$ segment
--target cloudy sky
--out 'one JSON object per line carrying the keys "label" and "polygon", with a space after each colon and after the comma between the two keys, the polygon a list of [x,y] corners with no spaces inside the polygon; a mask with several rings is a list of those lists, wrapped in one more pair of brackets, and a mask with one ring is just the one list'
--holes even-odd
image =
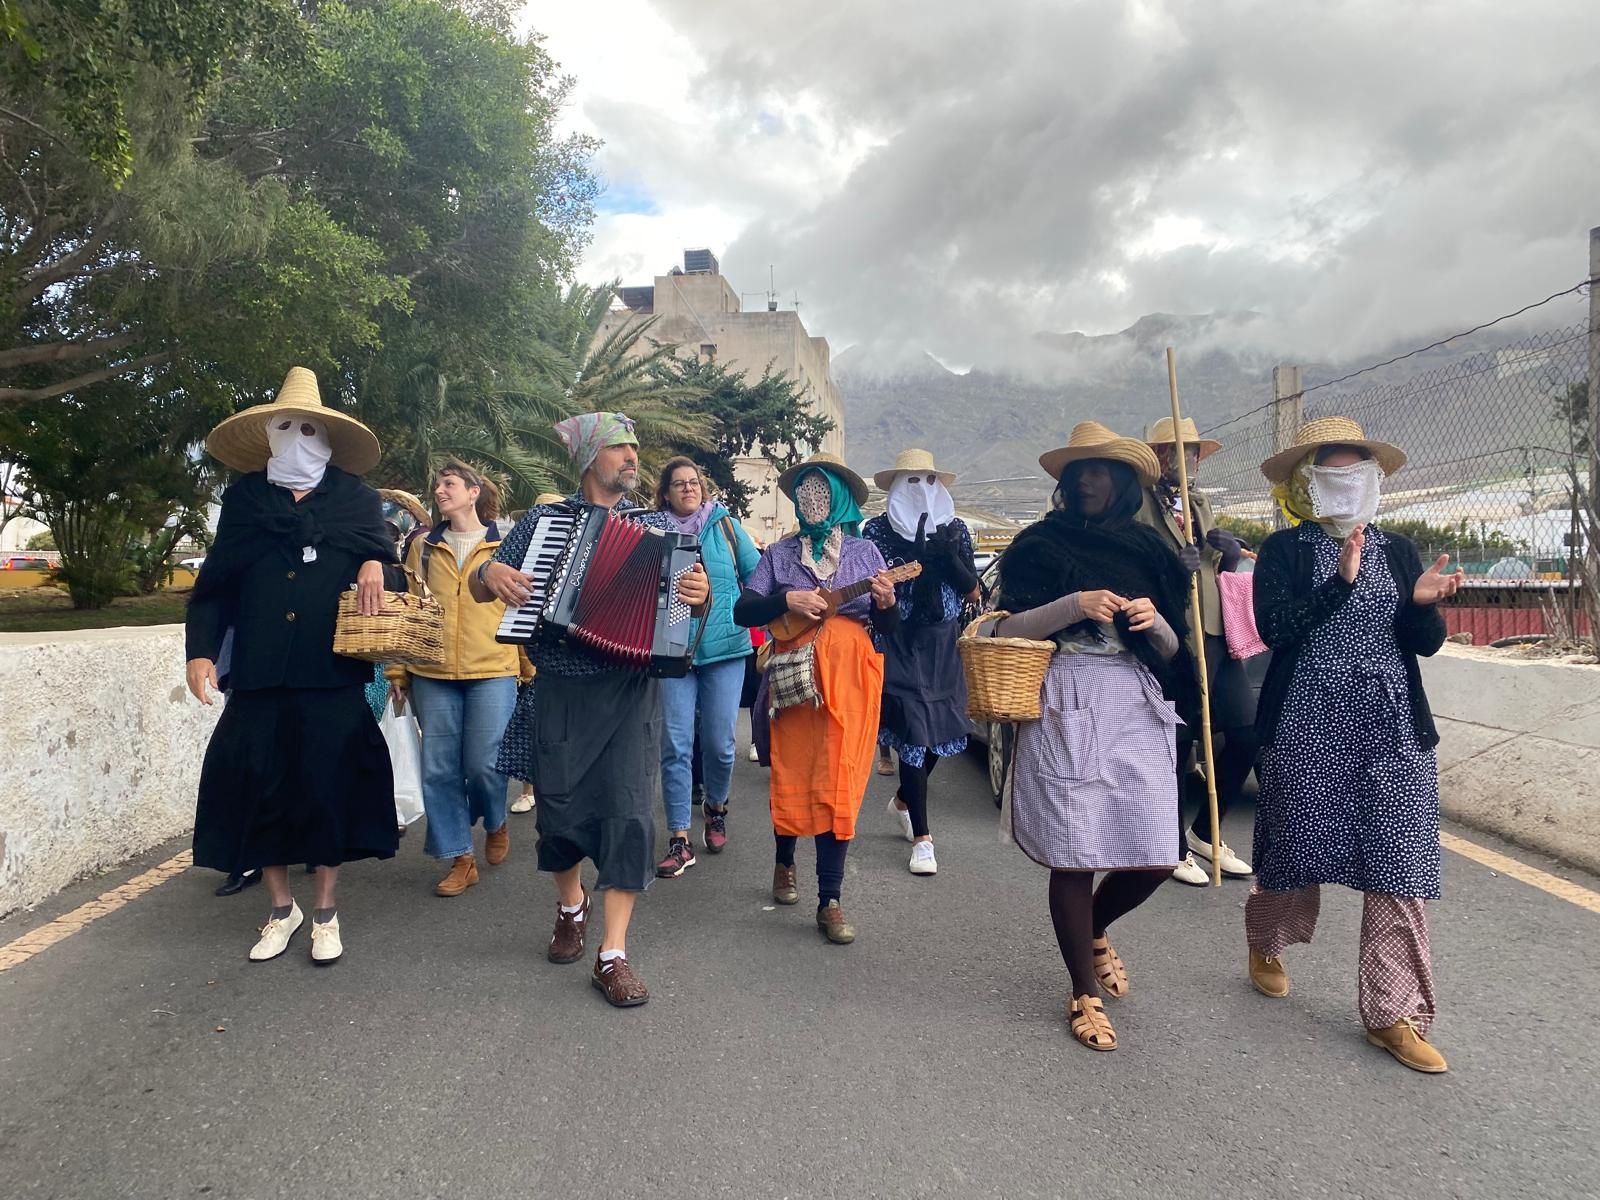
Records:
{"label": "cloudy sky", "polygon": [[[1001,363],[1038,330],[1111,332],[1150,312],[1262,311],[1274,348],[1326,359],[1472,325],[1579,282],[1587,273],[1586,229],[1600,223],[1600,5],[1596,0],[1130,1],[1002,0],[824,0],[808,5],[722,0],[533,0],[523,18],[577,81],[568,122],[605,140],[597,162],[607,187],[584,273],[638,284],[668,270],[686,246],[712,246],[732,284],[760,305],[771,263],[785,307],[798,293],[807,325],[839,348],[858,343],[926,349],[950,364]],[[1553,317],[1580,321],[1582,303],[1568,299]]]}

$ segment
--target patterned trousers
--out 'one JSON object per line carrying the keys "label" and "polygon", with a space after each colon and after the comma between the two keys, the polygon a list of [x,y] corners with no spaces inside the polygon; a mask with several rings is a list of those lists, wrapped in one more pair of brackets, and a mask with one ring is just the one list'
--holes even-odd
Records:
{"label": "patterned trousers", "polygon": [[[1364,896],[1358,967],[1358,1008],[1365,1028],[1384,1029],[1409,1018],[1425,1035],[1436,1013],[1425,903],[1421,899],[1366,892]],[[1251,949],[1277,958],[1289,945],[1311,942],[1320,910],[1320,889],[1316,885],[1288,891],[1253,890],[1246,904],[1246,936]]]}

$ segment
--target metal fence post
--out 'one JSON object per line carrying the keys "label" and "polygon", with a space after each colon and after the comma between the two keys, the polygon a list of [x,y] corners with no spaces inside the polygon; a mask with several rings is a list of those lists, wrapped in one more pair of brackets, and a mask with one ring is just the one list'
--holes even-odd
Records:
{"label": "metal fence post", "polygon": [[[1272,373],[1274,396],[1272,411],[1272,453],[1276,454],[1291,447],[1295,442],[1304,417],[1304,401],[1300,366],[1274,366]],[[1285,528],[1286,522],[1274,505],[1273,523],[1275,528]]]}
{"label": "metal fence post", "polygon": [[1591,500],[1600,505],[1600,226],[1590,229],[1589,242],[1589,305],[1587,397],[1589,426],[1590,476],[1589,484]]}

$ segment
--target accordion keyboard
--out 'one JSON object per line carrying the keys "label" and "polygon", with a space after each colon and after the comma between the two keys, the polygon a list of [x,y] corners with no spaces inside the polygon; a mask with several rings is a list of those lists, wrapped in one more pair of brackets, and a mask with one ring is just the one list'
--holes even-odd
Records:
{"label": "accordion keyboard", "polygon": [[532,593],[527,602],[517,607],[507,606],[496,634],[497,642],[524,644],[532,642],[537,632],[549,593],[550,581],[572,537],[577,521],[575,512],[539,516],[536,520],[527,552],[519,569],[523,574],[532,577],[531,588]]}

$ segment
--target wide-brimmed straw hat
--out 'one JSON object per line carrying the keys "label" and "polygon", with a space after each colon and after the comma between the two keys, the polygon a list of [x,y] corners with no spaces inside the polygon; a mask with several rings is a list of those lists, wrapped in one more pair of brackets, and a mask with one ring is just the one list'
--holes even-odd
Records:
{"label": "wide-brimmed straw hat", "polygon": [[432,524],[432,518],[427,506],[413,493],[400,489],[378,489],[380,498],[393,503],[404,510],[420,524]]}
{"label": "wide-brimmed straw hat", "polygon": [[269,421],[280,414],[314,418],[325,425],[332,448],[332,465],[359,476],[376,467],[382,454],[376,435],[357,419],[323,405],[315,373],[304,367],[291,367],[273,403],[253,406],[222,421],[208,436],[205,447],[211,455],[233,469],[249,473],[265,469],[271,453],[267,432]]}
{"label": "wide-brimmed straw hat", "polygon": [[[1179,425],[1184,445],[1197,445],[1199,449],[1199,458],[1203,460],[1221,449],[1222,445],[1219,441],[1202,438],[1195,423],[1191,418],[1183,417]],[[1170,445],[1174,443],[1172,418],[1165,416],[1150,426],[1145,437],[1145,443],[1153,447]]]}
{"label": "wide-brimmed straw hat", "polygon": [[954,483],[956,476],[953,472],[939,471],[932,453],[922,448],[911,448],[898,453],[893,468],[875,473],[872,480],[880,490],[887,492],[896,475],[902,473],[932,474],[947,487]]}
{"label": "wide-brimmed straw hat", "polygon": [[867,486],[863,479],[837,456],[820,450],[804,461],[787,469],[777,479],[777,488],[792,501],[795,482],[810,467],[826,467],[846,482],[857,505],[866,503],[868,492]]}
{"label": "wide-brimmed straw hat", "polygon": [[567,498],[564,494],[553,493],[540,493],[535,499],[534,504],[536,507],[540,506],[561,504],[565,502]]}
{"label": "wide-brimmed straw hat", "polygon": [[1074,462],[1090,459],[1102,459],[1122,463],[1133,468],[1142,486],[1151,487],[1160,476],[1160,466],[1153,450],[1145,442],[1118,434],[1098,422],[1086,421],[1074,426],[1067,445],[1047,452],[1039,457],[1040,466],[1052,477],[1059,480],[1064,468]]}
{"label": "wide-brimmed straw hat", "polygon": [[1348,417],[1334,416],[1309,421],[1299,429],[1293,446],[1269,458],[1260,465],[1263,475],[1274,484],[1285,482],[1306,456],[1326,446],[1348,446],[1362,448],[1371,454],[1385,476],[1392,475],[1404,466],[1407,460],[1405,452],[1391,444],[1367,438],[1360,424]]}

